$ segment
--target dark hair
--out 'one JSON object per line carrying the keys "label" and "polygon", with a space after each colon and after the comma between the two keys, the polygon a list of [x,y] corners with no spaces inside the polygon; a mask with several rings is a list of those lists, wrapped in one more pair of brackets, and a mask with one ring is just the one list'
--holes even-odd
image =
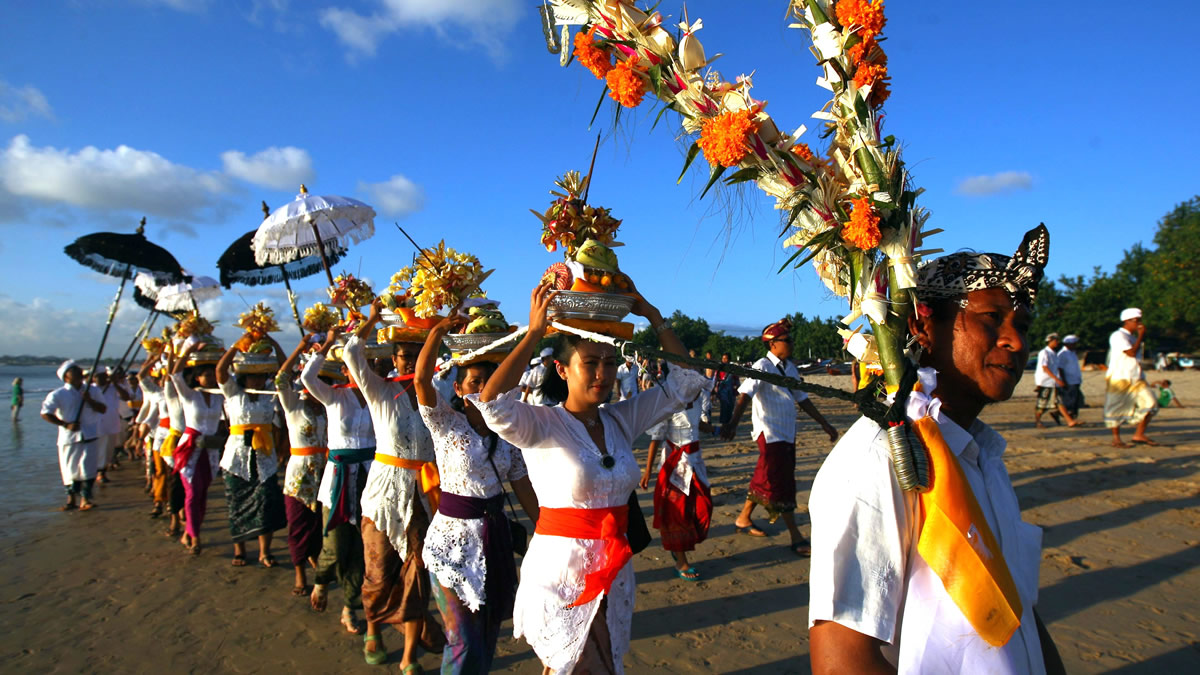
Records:
{"label": "dark hair", "polygon": [[[547,366],[541,389],[543,397],[555,402],[562,402],[567,400],[569,391],[567,383],[558,373],[554,363]],[[554,358],[557,363],[568,364],[578,345],[584,338],[577,335],[566,333],[561,333],[555,347]]]}
{"label": "dark hair", "polygon": [[455,381],[461,388],[470,370],[481,371],[487,371],[483,374],[490,377],[498,367],[498,364],[488,361],[479,361],[465,366],[461,365],[456,367]]}

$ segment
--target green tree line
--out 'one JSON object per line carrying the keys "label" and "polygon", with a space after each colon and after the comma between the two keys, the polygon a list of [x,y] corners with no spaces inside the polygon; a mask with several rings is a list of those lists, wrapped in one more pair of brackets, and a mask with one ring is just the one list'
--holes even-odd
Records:
{"label": "green tree line", "polygon": [[[765,346],[757,335],[742,337],[730,335],[721,330],[713,330],[704,318],[691,317],[677,310],[668,318],[674,331],[687,348],[695,351],[700,357],[710,351],[716,361],[724,353],[729,353],[733,362],[752,362],[764,356],[766,352]],[[837,319],[816,317],[806,318],[801,312],[787,315],[793,325],[794,360],[805,362],[811,352],[813,359],[831,358],[838,359],[850,359],[849,355],[844,352],[842,340],[837,331]],[[635,332],[633,340],[639,348],[660,348],[655,335],[648,327]]]}
{"label": "green tree line", "polygon": [[1043,280],[1037,299],[1030,340],[1037,346],[1043,336],[1051,332],[1079,335],[1082,350],[1106,350],[1109,336],[1119,325],[1119,313],[1126,307],[1142,308],[1147,329],[1146,352],[1200,351],[1200,340],[1195,327],[1200,324],[1200,195],[1178,205],[1160,220],[1150,249],[1138,243],[1127,249],[1112,274],[1095,267],[1091,276],[1061,276],[1057,282]]}

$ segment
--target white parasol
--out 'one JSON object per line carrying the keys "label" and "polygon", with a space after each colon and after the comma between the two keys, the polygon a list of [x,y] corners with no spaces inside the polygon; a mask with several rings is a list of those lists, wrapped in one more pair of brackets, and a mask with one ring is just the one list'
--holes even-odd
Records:
{"label": "white parasol", "polygon": [[155,307],[157,311],[170,312],[189,311],[196,310],[199,302],[219,297],[222,293],[217,280],[207,276],[193,276],[189,282],[164,286],[159,289]]}
{"label": "white parasol", "polygon": [[326,249],[348,246],[350,241],[357,243],[373,236],[375,211],[372,207],[360,201],[348,197],[311,195],[303,184],[295,200],[277,209],[266,217],[255,233],[252,243],[256,262],[260,265],[281,265],[309,255],[319,254],[332,287],[333,279],[326,256]]}

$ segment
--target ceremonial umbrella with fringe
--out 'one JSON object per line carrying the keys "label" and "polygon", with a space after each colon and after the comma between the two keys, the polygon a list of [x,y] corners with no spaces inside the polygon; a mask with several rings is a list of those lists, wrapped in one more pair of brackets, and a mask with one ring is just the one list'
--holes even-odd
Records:
{"label": "ceremonial umbrella with fringe", "polygon": [[289,263],[315,254],[319,256],[330,285],[334,284],[327,251],[339,246],[346,247],[349,240],[358,243],[373,236],[375,211],[372,207],[360,201],[348,197],[311,195],[302,184],[296,199],[270,213],[259,227],[251,242],[258,265],[276,265]]}
{"label": "ceremonial umbrella with fringe", "polygon": [[[236,282],[250,286],[284,283],[295,319],[303,337],[302,323],[296,304],[295,295],[290,286],[290,280],[298,280],[320,272],[323,268],[320,256],[315,254],[298,258],[286,263],[261,265],[256,261],[252,243],[258,230],[251,230],[240,237],[227,248],[217,261],[221,285],[228,289]],[[326,249],[326,257],[330,266],[335,264],[346,254],[346,249],[339,244],[334,244]],[[264,218],[270,215],[269,207],[263,202]]]}
{"label": "ceremonial umbrella with fringe", "polygon": [[198,302],[216,298],[222,294],[217,280],[207,276],[193,276],[185,271],[185,282],[165,286],[160,289],[155,306],[156,310],[167,313],[179,312],[198,311]]}
{"label": "ceremonial umbrella with fringe", "polygon": [[[176,259],[165,249],[147,240],[144,235],[146,220],[143,216],[134,234],[103,232],[90,234],[79,238],[64,248],[66,254],[81,264],[107,275],[120,277],[120,283],[117,292],[111,304],[99,347],[90,370],[89,384],[95,373],[115,317],[126,282],[136,273],[143,272],[163,283],[178,283],[183,281],[183,271]],[[78,422],[83,406],[82,400],[73,422]]]}

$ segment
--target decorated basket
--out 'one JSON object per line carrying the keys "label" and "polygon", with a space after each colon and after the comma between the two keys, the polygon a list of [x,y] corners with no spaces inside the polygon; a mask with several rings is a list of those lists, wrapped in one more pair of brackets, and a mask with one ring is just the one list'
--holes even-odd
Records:
{"label": "decorated basket", "polygon": [[561,319],[580,319],[619,322],[630,313],[635,300],[634,296],[606,293],[567,291],[559,291],[550,302],[549,313],[552,318]]}
{"label": "decorated basket", "polygon": [[245,352],[237,354],[234,358],[233,368],[236,375],[259,374],[271,375],[278,371],[279,365],[273,354],[269,352],[259,353]]}

